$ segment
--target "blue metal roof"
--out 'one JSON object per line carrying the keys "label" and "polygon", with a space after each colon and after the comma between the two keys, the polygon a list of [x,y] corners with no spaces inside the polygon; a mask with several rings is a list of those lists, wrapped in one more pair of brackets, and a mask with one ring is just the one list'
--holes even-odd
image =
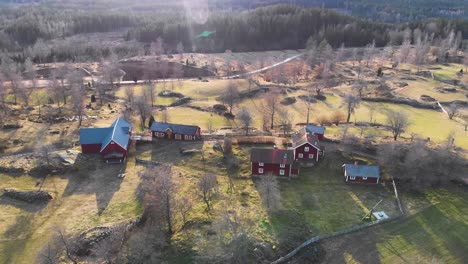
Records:
{"label": "blue metal roof", "polygon": [[195,135],[200,127],[196,126],[188,125],[174,124],[157,122],[153,122],[151,126],[151,131],[162,132],[166,132],[167,129],[170,129],[173,133],[180,134],[191,135]]}
{"label": "blue metal roof", "polygon": [[325,132],[325,127],[312,125],[307,125],[306,128],[307,132],[311,133],[320,134],[324,134]]}
{"label": "blue metal roof", "polygon": [[80,144],[102,144],[103,140],[112,130],[112,128],[80,128]]}
{"label": "blue metal roof", "polygon": [[101,147],[101,151],[112,141],[113,141],[120,145],[122,148],[127,149],[128,144],[130,137],[129,130],[130,132],[131,126],[128,122],[119,117],[111,124],[112,133],[108,133],[108,134],[104,139]]}
{"label": "blue metal roof", "polygon": [[112,140],[118,144],[124,148],[127,149],[130,136],[131,125],[123,119],[119,117],[112,123],[111,127],[105,128],[80,128],[80,144],[101,144],[101,152]]}
{"label": "blue metal roof", "polygon": [[346,173],[347,176],[355,177],[357,176],[361,177],[380,178],[380,171],[379,166],[363,165],[345,164],[344,166]]}

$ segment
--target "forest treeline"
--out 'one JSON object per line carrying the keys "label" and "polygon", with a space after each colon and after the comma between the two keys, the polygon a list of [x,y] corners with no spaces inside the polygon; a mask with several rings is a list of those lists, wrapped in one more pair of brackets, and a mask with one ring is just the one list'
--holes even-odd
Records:
{"label": "forest treeline", "polygon": [[[96,60],[115,52],[121,57],[148,54],[152,42],[162,38],[165,52],[174,53],[182,46],[185,52],[193,52],[255,51],[305,48],[308,39],[325,40],[333,47],[337,48],[343,44],[347,47],[361,47],[373,42],[378,48],[387,44],[400,45],[403,39],[405,28],[418,29],[433,34],[435,39],[444,37],[452,30],[468,37],[468,20],[458,20],[435,19],[404,24],[393,24],[377,23],[343,14],[327,9],[307,8],[290,5],[281,5],[259,8],[250,11],[234,12],[215,11],[207,14],[206,22],[202,23],[192,17],[184,9],[161,9],[137,12],[95,11],[89,11],[62,8],[60,11],[50,5],[41,5],[22,8],[5,8],[0,10],[0,50],[11,53],[14,60],[21,62],[30,56],[36,62],[75,60]],[[110,32],[118,31],[125,40],[112,48],[100,41],[95,42],[70,40],[70,37],[85,33]],[[196,37],[203,31],[215,32],[207,37]]]}
{"label": "forest treeline", "polygon": [[468,2],[464,0],[414,0],[410,1],[406,0],[337,0],[330,1],[316,0],[212,0],[213,4],[219,8],[225,8],[229,7],[239,9],[254,8],[271,5],[285,3],[298,5],[308,7],[318,7],[332,9],[345,13],[378,21],[387,22],[400,22],[420,20],[438,17],[456,19],[464,19],[468,18]]}

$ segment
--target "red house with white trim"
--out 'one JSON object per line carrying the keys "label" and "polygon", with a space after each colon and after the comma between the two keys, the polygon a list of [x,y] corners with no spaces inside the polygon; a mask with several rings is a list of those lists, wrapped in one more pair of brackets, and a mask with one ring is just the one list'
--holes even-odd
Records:
{"label": "red house with white trim", "polygon": [[131,131],[131,125],[120,117],[112,123],[111,127],[105,128],[80,128],[80,142],[82,150],[82,153],[101,153],[102,156],[107,163],[112,162],[123,162],[126,158],[130,141]]}
{"label": "red house with white trim", "polygon": [[152,135],[156,138],[160,138],[180,140],[197,140],[201,139],[201,131],[200,127],[196,126],[188,125],[176,124],[157,122],[153,122],[151,126]]}
{"label": "red house with white trim", "polygon": [[308,133],[305,127],[296,132],[292,136],[292,141],[290,149],[294,149],[294,160],[303,164],[304,165],[312,165],[318,161],[320,156],[324,156],[324,148],[319,145],[319,141],[318,137],[314,134]]}
{"label": "red house with white trim", "polygon": [[371,183],[378,184],[380,179],[380,170],[379,166],[364,165],[350,164],[345,164],[342,166],[345,179],[346,182],[357,183]]}
{"label": "red house with white trim", "polygon": [[275,147],[271,149],[257,148],[252,148],[250,162],[251,160],[251,171],[253,176],[260,176],[270,174],[281,177],[297,177],[299,174],[299,168],[294,161],[294,151],[290,150],[278,149],[275,145]]}

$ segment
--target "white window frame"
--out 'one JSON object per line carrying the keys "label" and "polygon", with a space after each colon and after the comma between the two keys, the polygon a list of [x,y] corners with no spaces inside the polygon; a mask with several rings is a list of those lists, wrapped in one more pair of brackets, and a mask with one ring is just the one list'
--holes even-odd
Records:
{"label": "white window frame", "polygon": [[310,149],[307,145],[304,149],[305,152],[309,152],[310,150]]}
{"label": "white window frame", "polygon": [[355,178],[357,177],[353,176],[348,177],[351,179],[349,180],[355,180]]}
{"label": "white window frame", "polygon": [[262,162],[260,162],[258,163],[259,167],[263,167],[264,165],[264,163]]}
{"label": "white window frame", "polygon": [[177,140],[181,140],[182,139],[182,135],[180,134],[175,134],[175,139]]}
{"label": "white window frame", "polygon": [[367,177],[362,177],[363,180],[367,180],[369,178]]}
{"label": "white window frame", "polygon": [[298,156],[298,158],[303,158],[303,153],[299,153]]}
{"label": "white window frame", "polygon": [[263,174],[264,173],[264,169],[262,168],[258,168],[258,172],[259,174]]}
{"label": "white window frame", "polygon": [[280,164],[280,168],[285,168],[285,164]]}
{"label": "white window frame", "polygon": [[284,176],[285,174],[285,170],[280,170],[279,173],[279,175]]}
{"label": "white window frame", "polygon": [[309,159],[313,159],[314,158],[314,154],[309,154],[308,157]]}

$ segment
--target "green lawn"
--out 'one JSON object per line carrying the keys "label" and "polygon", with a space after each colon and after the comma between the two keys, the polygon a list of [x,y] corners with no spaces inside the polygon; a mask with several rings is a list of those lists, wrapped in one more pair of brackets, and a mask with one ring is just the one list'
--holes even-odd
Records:
{"label": "green lawn", "polygon": [[[464,263],[468,255],[466,251],[468,244],[468,209],[467,205],[468,199],[467,192],[458,190],[454,193],[447,190],[436,190],[425,193],[426,199],[432,204],[429,208],[421,212],[411,219],[384,225],[379,236],[387,238],[385,240],[377,243],[377,247],[385,263],[393,263],[404,262],[405,259],[409,261],[416,259],[429,262],[433,260],[445,263]],[[398,256],[395,251],[402,255]]]}
{"label": "green lawn", "polygon": [[323,262],[328,263],[460,263],[465,263],[468,256],[466,249],[468,245],[468,239],[466,235],[468,231],[468,196],[463,187],[449,186],[448,189],[429,190],[422,194],[417,195],[413,193],[399,192],[405,202],[411,197],[411,208],[415,200],[419,204],[416,210],[411,210],[411,216],[346,235],[326,240],[321,244],[327,253]]}

